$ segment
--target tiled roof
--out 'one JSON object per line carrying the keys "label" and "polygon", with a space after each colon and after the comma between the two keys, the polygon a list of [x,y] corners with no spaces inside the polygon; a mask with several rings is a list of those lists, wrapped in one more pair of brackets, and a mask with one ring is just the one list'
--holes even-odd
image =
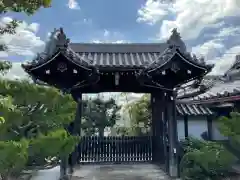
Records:
{"label": "tiled roof", "polygon": [[177,98],[180,99],[186,98],[189,97],[195,97],[207,91],[212,88],[215,84],[216,83],[215,80],[211,79],[203,79],[202,81],[197,88],[195,88],[190,84],[185,88],[183,87],[182,89],[178,90],[178,94]]}
{"label": "tiled roof", "polygon": [[[240,63],[240,55],[237,55],[233,64],[230,68],[225,74],[224,76],[213,76],[205,77],[206,78],[205,82],[203,82],[204,85],[209,87],[206,90],[201,92],[198,88],[191,88],[183,90],[178,91],[178,98],[181,97],[186,97],[185,101],[190,101],[193,103],[201,104],[202,103],[211,103],[215,102],[232,101],[231,96],[236,96],[240,95],[240,77],[239,79],[240,73],[240,69],[239,71]],[[189,94],[195,94],[195,96],[190,96],[193,98],[190,98]],[[236,97],[233,98],[236,100]]]}
{"label": "tiled roof", "polygon": [[167,48],[167,44],[163,43],[145,44],[107,44],[81,43],[83,44],[79,43],[73,44],[75,43],[71,44],[70,45],[71,49],[80,55],[82,58],[92,60],[94,65],[98,67],[111,67],[134,68],[141,68],[145,66],[145,65],[153,62],[157,59],[158,59],[161,53]]}
{"label": "tiled roof", "polygon": [[240,55],[236,55],[235,60],[232,65],[229,69],[225,74],[226,74],[235,69],[238,69],[240,66]]}
{"label": "tiled roof", "polygon": [[87,68],[92,65],[93,61],[80,56],[78,55],[80,54],[75,53],[71,48],[67,48],[65,51],[61,52],[62,51],[57,51],[57,52],[50,56],[44,53],[41,53],[37,55],[35,59],[31,62],[25,63],[27,64],[22,64],[22,67],[27,70],[28,69],[34,68],[38,66],[53,60],[58,56],[61,54],[63,54],[63,56],[74,63],[75,64],[77,64],[82,67],[86,69]]}
{"label": "tiled roof", "polygon": [[[138,44],[140,43],[116,44],[108,44],[86,43],[73,43],[69,45],[73,51],[79,54],[83,59],[87,60],[87,59],[92,61],[94,66],[99,67],[111,67],[134,68],[141,68],[145,67],[149,65],[153,68],[162,64],[169,60],[176,53],[181,53],[176,50],[171,49],[167,43],[146,43]],[[193,60],[189,53],[187,59],[192,63],[201,67],[207,68],[209,66],[201,64],[203,63],[197,62],[200,60]]]}
{"label": "tiled roof", "polygon": [[232,81],[228,82],[220,81],[216,82],[214,86],[206,92],[193,98],[193,100],[204,100],[216,98],[222,97],[226,97],[240,94],[240,81],[238,80],[236,81]]}
{"label": "tiled roof", "polygon": [[178,103],[176,104],[176,108],[178,115],[182,116],[186,115],[197,116],[201,115],[199,116],[208,115],[212,115],[213,113],[210,109],[201,105],[190,104]]}

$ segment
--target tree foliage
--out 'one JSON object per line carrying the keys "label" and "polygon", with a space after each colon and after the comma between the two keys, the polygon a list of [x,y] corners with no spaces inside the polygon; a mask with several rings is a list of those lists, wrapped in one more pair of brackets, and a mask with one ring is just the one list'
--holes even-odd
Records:
{"label": "tree foliage", "polygon": [[240,113],[236,112],[232,112],[231,114],[230,112],[230,117],[220,117],[219,120],[219,129],[222,134],[227,137],[229,137],[229,140],[223,144],[230,150],[230,151],[240,159]]}
{"label": "tree foliage", "polygon": [[[3,153],[11,150],[7,149],[10,148],[9,142],[16,143],[27,142],[27,151],[24,153],[28,155],[26,160],[29,165],[43,165],[46,163],[46,159],[50,157],[55,157],[56,160],[63,156],[65,156],[72,152],[80,138],[71,136],[63,129],[64,125],[68,124],[73,120],[76,104],[69,95],[62,96],[60,92],[55,89],[38,86],[25,81],[15,81],[1,80],[0,83],[1,99],[0,108],[1,115],[0,132],[0,143],[7,143],[7,145],[2,147],[2,153],[0,153],[0,158],[4,158],[6,162],[11,162],[12,156]],[[16,164],[17,167],[26,167],[26,162],[20,159],[15,159],[14,162],[19,163],[18,160],[24,164]],[[9,164],[3,164],[5,169],[12,167]],[[5,174],[5,172],[0,172],[1,176]],[[17,149],[16,150],[22,151],[25,149]]]}
{"label": "tree foliage", "polygon": [[[65,125],[69,124],[74,118],[76,104],[70,95],[63,95],[56,89],[47,87],[39,86],[26,81],[12,81],[4,79],[0,79],[0,114],[1,118],[0,129],[0,144],[2,144],[2,148],[0,154],[0,158],[4,159],[4,162],[12,162],[2,164],[3,170],[0,169],[0,175],[5,176],[7,169],[7,174],[11,173],[16,174],[20,170],[27,165],[39,165],[43,166],[47,163],[46,159],[50,159],[55,157],[55,162],[65,155],[65,156],[71,153],[74,149],[80,138],[71,136],[63,129]],[[27,157],[24,161],[20,155],[18,160],[16,156],[14,161],[12,161],[12,157],[19,152],[25,151],[23,154],[27,154]],[[4,153],[9,152],[14,153],[9,148],[13,149],[14,143],[15,143],[24,149],[15,148],[16,153],[12,156]],[[22,142],[27,142],[26,146],[21,146]],[[19,168],[12,169],[13,165]],[[16,163],[15,165],[10,163]]]}
{"label": "tree foliage", "polygon": [[3,76],[7,71],[8,73],[8,70],[12,68],[12,63],[8,61],[0,61],[0,72]]}
{"label": "tree foliage", "polygon": [[28,141],[24,140],[22,140],[17,142],[15,141],[0,141],[0,176],[3,180],[7,180],[10,174],[12,176],[17,176],[18,174],[24,167],[27,162],[28,156],[27,150],[28,148]]}
{"label": "tree foliage", "polygon": [[[146,94],[140,98],[140,99],[130,103],[126,104],[124,108],[124,112],[129,113],[131,124],[131,128],[132,134],[139,135],[142,133],[141,129],[142,128],[138,126],[142,123],[144,127],[143,128],[148,132],[151,126],[151,108],[150,99],[150,95]],[[128,134],[130,133],[128,132],[127,132]],[[128,131],[130,130],[129,128]]]}
{"label": "tree foliage", "polygon": [[38,165],[44,160],[48,157],[54,158],[52,157],[54,157],[58,159],[59,160],[63,158],[67,158],[70,153],[74,151],[75,146],[79,143],[80,139],[79,137],[75,136],[70,136],[66,131],[62,129],[58,129],[58,130],[53,131],[46,134],[41,134],[36,138],[31,139],[29,145],[30,143],[30,146],[28,151],[29,155],[28,155],[34,163],[34,165]]}
{"label": "tree foliage", "polygon": [[240,149],[240,113],[232,112],[229,117],[220,117],[218,121],[219,127],[221,134],[229,138],[229,140],[222,142],[212,142],[194,139],[190,138],[191,139],[185,141],[183,144],[185,148],[185,153],[181,161],[181,171],[183,179],[214,179],[218,180],[221,177],[225,177],[230,175],[230,171],[234,162],[239,161],[240,155],[239,157]]}
{"label": "tree foliage", "polygon": [[219,118],[219,128],[222,134],[225,136],[234,138],[235,137],[240,136],[240,113],[236,112],[232,112],[231,114],[230,112],[230,117],[226,117],[224,116]]}
{"label": "tree foliage", "polygon": [[[17,139],[22,137],[29,138],[35,137],[39,133],[45,133],[51,130],[57,129],[65,125],[70,123],[74,118],[76,104],[69,95],[63,95],[57,90],[53,88],[48,88],[36,85],[26,81],[13,81],[1,79],[0,82],[0,94],[3,96],[8,96],[12,97],[11,100],[18,110],[16,115],[12,113],[3,118],[7,119],[6,120],[6,129],[1,132],[6,132],[5,135],[12,138]],[[18,120],[16,122],[16,116]]]}
{"label": "tree foliage", "polygon": [[[11,81],[3,79],[0,79],[0,160],[0,175],[2,179],[7,179],[11,176],[17,175],[25,168],[27,164],[44,165],[46,158],[54,156],[58,159],[71,153],[74,149],[80,138],[71,136],[62,127],[67,124],[73,119],[73,115],[75,111],[76,104],[70,96],[63,96],[60,92],[53,88],[41,87],[26,81]],[[51,6],[51,0],[2,0],[0,3],[0,13],[3,14],[10,11],[17,12],[22,12],[31,15],[40,8],[46,8]],[[21,21],[14,19],[12,21],[6,24],[1,23],[0,30],[0,35],[11,34],[15,34],[17,27]],[[11,62],[5,61],[0,61],[0,73],[4,75],[12,66]],[[0,44],[0,51],[7,51],[8,47],[4,44]]]}
{"label": "tree foliage", "polygon": [[98,131],[100,136],[104,136],[104,129],[107,127],[111,127],[115,125],[116,121],[120,119],[119,111],[121,107],[117,105],[114,99],[105,100],[98,98],[90,100],[87,100],[85,104],[83,110],[83,129],[87,135],[91,135],[97,132]]}
{"label": "tree foliage", "polygon": [[180,164],[181,170],[180,169],[182,179],[190,179],[195,180],[200,179],[198,180],[208,179],[217,180],[221,178],[222,177],[226,177],[230,174],[229,171],[231,169],[231,165],[237,160],[235,156],[232,154],[220,143],[213,142],[201,140],[193,138],[189,138],[189,139],[183,142],[183,145],[185,152]]}
{"label": "tree foliage", "polygon": [[36,12],[39,8],[43,7],[46,8],[50,7],[51,3],[51,0],[16,0],[2,0],[0,4],[0,11],[1,13],[5,13],[9,11],[19,12],[23,12],[30,15]]}

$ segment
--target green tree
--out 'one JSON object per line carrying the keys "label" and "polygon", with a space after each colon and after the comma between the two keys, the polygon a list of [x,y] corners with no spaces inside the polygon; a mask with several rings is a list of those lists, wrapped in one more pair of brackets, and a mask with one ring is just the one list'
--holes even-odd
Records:
{"label": "green tree", "polygon": [[185,152],[181,160],[180,166],[181,178],[185,180],[204,180],[206,179],[217,180],[230,175],[231,165],[236,161],[236,157],[232,154],[220,143],[201,140],[194,138],[188,137],[190,138],[182,142],[183,147]]}
{"label": "green tree", "polygon": [[[56,89],[41,87],[30,83],[24,82],[2,80],[0,84],[0,87],[2,95],[0,97],[1,101],[0,106],[1,117],[0,130],[0,167],[0,175],[6,179],[10,176],[18,175],[22,169],[29,165],[39,165],[43,166],[52,161],[48,162],[45,160],[55,158],[54,162],[58,162],[59,159],[69,154],[74,150],[75,146],[79,141],[79,137],[70,136],[63,128],[63,126],[69,123],[73,119],[75,110],[76,104],[71,98],[70,96],[62,96]],[[29,102],[41,104],[33,108],[33,107]],[[27,93],[30,96],[23,101],[21,95],[26,97]],[[18,153],[25,155],[20,157],[14,155]],[[46,108],[42,108],[42,103],[45,103]],[[47,100],[51,95],[52,101]],[[11,153],[15,154],[11,156]]]}
{"label": "green tree", "polygon": [[222,135],[223,134],[225,136],[229,138],[229,139],[226,143],[225,141],[225,146],[235,155],[240,159],[240,122],[240,113],[236,112],[232,112],[231,114],[230,112],[230,117],[220,117],[219,120],[219,129]]}
{"label": "green tree", "polygon": [[[0,129],[0,176],[4,180],[18,175],[28,164],[33,165],[39,164],[44,165],[46,158],[54,156],[58,159],[63,158],[72,152],[79,141],[79,138],[71,136],[63,129],[63,125],[68,124],[73,118],[75,107],[72,107],[76,105],[70,96],[62,96],[56,89],[37,86],[26,81],[12,81],[0,79],[0,110],[1,114]],[[0,12],[2,15],[9,11],[26,13],[30,16],[41,7],[50,7],[51,0],[4,0],[0,2]],[[0,35],[16,33],[16,28],[21,21],[14,19],[13,21],[0,27]],[[0,72],[3,74],[7,72],[13,65],[7,61],[0,61]],[[0,51],[7,51],[8,47],[4,44],[0,44]]]}
{"label": "green tree", "polygon": [[98,98],[92,100],[88,100],[84,108],[83,109],[83,128],[86,133],[88,135],[96,133],[98,129],[99,135],[100,137],[104,136],[104,129],[107,127],[111,127],[115,125],[116,121],[120,119],[119,111],[121,107],[117,105],[114,99],[105,100]]}
{"label": "green tree", "polygon": [[[1,111],[5,119],[5,123],[0,127],[0,140],[13,140],[18,141],[24,138],[30,139],[34,138],[38,138],[42,134],[47,134],[52,131],[52,132],[57,131],[70,123],[74,118],[75,114],[76,104],[73,100],[71,96],[67,95],[63,95],[57,90],[53,88],[48,88],[41,86],[36,85],[26,81],[13,81],[1,79],[0,82],[0,93],[6,100],[11,100],[10,104],[15,104],[15,112],[9,112],[7,108],[6,111]],[[40,165],[46,163],[45,158],[40,158],[43,157],[38,155],[29,157],[30,165],[34,160],[34,163]],[[5,104],[8,102],[1,101]]]}
{"label": "green tree", "polygon": [[18,0],[20,1],[12,0],[2,0],[0,4],[0,11],[1,13],[5,13],[9,11],[20,12],[24,12],[30,15],[37,11],[38,9],[42,7],[47,8],[45,7],[50,7],[51,3],[51,0]]}
{"label": "green tree", "polygon": [[36,136],[38,132],[45,133],[51,130],[57,129],[69,123],[74,119],[74,115],[76,107],[76,103],[75,103],[70,95],[62,95],[57,89],[35,85],[27,81],[12,81],[4,79],[0,80],[0,94],[5,97],[9,96],[12,97],[12,101],[18,108],[22,114],[17,116],[17,122],[15,117],[6,117],[8,126],[6,126],[6,130],[1,132],[6,132],[5,135],[12,138],[17,139],[17,140],[22,137],[29,138]]}
{"label": "green tree", "polygon": [[181,173],[183,179],[217,179],[215,180],[221,179],[221,177],[231,176],[232,167],[236,161],[239,161],[240,155],[239,157],[240,149],[240,127],[239,129],[240,121],[240,113],[232,112],[229,117],[220,117],[218,121],[220,133],[229,138],[225,141],[216,142],[212,142],[194,139],[190,138],[182,143],[185,147],[185,153],[181,161]]}
{"label": "green tree", "polygon": [[[150,95],[146,94],[140,98],[140,99],[133,102],[129,103],[126,104],[123,111],[127,113],[129,113],[131,124],[131,130],[133,131],[132,134],[137,135],[139,135],[143,133],[141,130],[141,128],[143,128],[147,131],[144,132],[149,132],[151,125],[151,108],[150,99]],[[144,125],[144,127],[139,127],[140,123]]]}
{"label": "green tree", "polygon": [[10,176],[11,177],[16,177],[16,180],[19,175],[19,174],[24,167],[27,162],[28,157],[27,153],[28,145],[28,141],[22,140],[17,142],[15,141],[0,141],[0,178],[3,180],[8,180]]}

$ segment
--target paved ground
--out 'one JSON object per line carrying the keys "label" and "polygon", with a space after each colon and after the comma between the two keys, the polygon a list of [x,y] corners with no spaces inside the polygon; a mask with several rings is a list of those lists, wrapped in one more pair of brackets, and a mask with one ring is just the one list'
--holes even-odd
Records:
{"label": "paved ground", "polygon": [[76,168],[75,172],[73,175],[72,180],[170,180],[170,178],[157,166],[150,164],[124,164],[117,164],[113,165],[85,165],[78,168]]}

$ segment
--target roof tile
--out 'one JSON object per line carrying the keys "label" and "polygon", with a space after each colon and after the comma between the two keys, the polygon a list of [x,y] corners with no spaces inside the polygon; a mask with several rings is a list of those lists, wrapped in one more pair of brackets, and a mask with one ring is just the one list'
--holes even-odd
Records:
{"label": "roof tile", "polygon": [[182,116],[187,115],[196,116],[198,115],[203,116],[208,115],[212,115],[213,113],[210,109],[206,107],[201,105],[191,104],[178,103],[177,105],[176,103],[176,108],[178,115]]}

